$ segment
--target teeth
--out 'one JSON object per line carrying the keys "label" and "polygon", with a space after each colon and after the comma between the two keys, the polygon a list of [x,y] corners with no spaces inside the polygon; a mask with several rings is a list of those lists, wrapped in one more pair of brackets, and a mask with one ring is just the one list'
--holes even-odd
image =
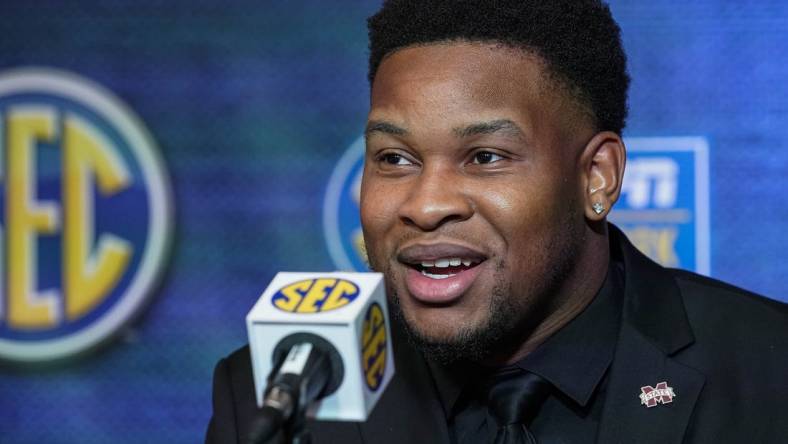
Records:
{"label": "teeth", "polygon": [[476,261],[470,259],[466,259],[460,258],[454,257],[456,258],[446,258],[438,259],[434,261],[430,261],[426,260],[420,263],[421,267],[428,268],[436,267],[439,268],[446,268],[450,266],[454,267],[462,265],[467,266],[477,263]]}
{"label": "teeth", "polygon": [[441,268],[456,267],[461,265],[470,266],[478,262],[471,259],[455,258],[444,258],[433,261],[422,261],[420,265],[424,268],[421,272],[423,275],[429,278],[439,280],[448,278],[456,275],[456,273],[437,274],[429,273],[425,270],[428,268]]}
{"label": "teeth", "polygon": [[427,277],[432,279],[436,279],[439,280],[448,278],[453,276],[456,274],[435,274],[427,273],[426,271],[422,271],[422,274]]}

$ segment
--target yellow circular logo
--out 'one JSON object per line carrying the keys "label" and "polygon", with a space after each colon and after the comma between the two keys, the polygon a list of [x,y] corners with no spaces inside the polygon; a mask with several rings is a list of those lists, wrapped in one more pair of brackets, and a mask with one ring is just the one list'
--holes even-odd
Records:
{"label": "yellow circular logo", "polygon": [[0,230],[0,358],[26,362],[58,359],[81,352],[105,340],[141,310],[164,264],[172,227],[172,210],[169,181],[154,141],[139,118],[109,91],[91,81],[63,71],[44,69],[16,69],[0,74],[0,195],[2,219]]}
{"label": "yellow circular logo", "polygon": [[372,303],[369,308],[364,318],[362,330],[362,364],[364,372],[366,385],[373,391],[376,391],[380,386],[385,374],[387,359],[387,338],[385,318],[382,308],[378,303]]}
{"label": "yellow circular logo", "polygon": [[351,281],[335,278],[317,278],[299,281],[288,285],[277,291],[272,298],[271,302],[277,309],[287,312],[304,314],[324,312],[338,309],[348,305],[355,300],[359,293],[359,287]]}

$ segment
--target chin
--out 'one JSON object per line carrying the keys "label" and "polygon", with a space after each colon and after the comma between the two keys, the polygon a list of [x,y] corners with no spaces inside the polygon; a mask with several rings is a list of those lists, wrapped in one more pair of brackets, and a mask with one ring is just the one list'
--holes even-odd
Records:
{"label": "chin", "polygon": [[405,321],[406,329],[410,343],[423,353],[427,359],[443,364],[449,364],[459,361],[479,362],[484,360],[490,355],[491,349],[489,341],[479,340],[485,331],[465,328],[455,328],[439,329],[429,328],[423,330]]}
{"label": "chin", "polygon": [[[500,315],[504,312],[515,313],[510,310],[500,310],[492,313],[487,305],[484,309],[462,310],[456,307],[439,307],[431,308],[410,306],[402,303],[397,292],[393,292],[391,300],[394,315],[400,320],[405,329],[410,344],[422,352],[427,359],[443,364],[450,364],[457,361],[481,362],[491,356],[511,332],[511,318]],[[504,308],[499,303],[498,308]]]}
{"label": "chin", "polygon": [[403,317],[409,329],[413,331],[426,340],[437,342],[457,342],[469,331],[474,331],[479,329],[487,323],[476,319],[470,319],[466,316],[454,316],[453,313],[446,313],[453,308],[441,307],[443,308],[414,308],[420,312],[417,316],[409,310],[405,309]]}

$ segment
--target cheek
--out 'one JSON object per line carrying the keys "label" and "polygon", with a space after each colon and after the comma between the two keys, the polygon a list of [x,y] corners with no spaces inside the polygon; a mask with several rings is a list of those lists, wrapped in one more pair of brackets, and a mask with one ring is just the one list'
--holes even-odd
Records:
{"label": "cheek", "polygon": [[360,197],[360,213],[362,225],[365,229],[372,232],[379,231],[385,223],[390,214],[391,210],[389,202],[382,198],[377,186],[374,181],[365,181],[362,185]]}
{"label": "cheek", "polygon": [[371,257],[375,255],[385,242],[385,236],[392,228],[396,224],[399,205],[396,196],[392,191],[392,187],[386,187],[381,181],[365,179],[362,183],[360,199],[360,215],[366,246]]}
{"label": "cheek", "polygon": [[507,231],[527,225],[530,220],[539,215],[539,209],[544,203],[547,197],[535,192],[536,187],[528,181],[512,181],[495,185],[487,185],[480,194],[479,201],[483,202],[480,206],[480,210],[489,212],[487,219],[493,224],[499,224],[502,230]]}
{"label": "cheek", "polygon": [[[524,180],[520,182],[510,182],[504,186],[496,187],[487,187],[487,192],[480,196],[479,210],[490,225],[500,234],[512,254],[523,249],[530,250],[535,247],[544,248],[546,242],[549,243],[552,233],[558,228],[559,222],[564,219],[563,213],[567,198],[558,184]],[[488,190],[497,190],[492,193]]]}

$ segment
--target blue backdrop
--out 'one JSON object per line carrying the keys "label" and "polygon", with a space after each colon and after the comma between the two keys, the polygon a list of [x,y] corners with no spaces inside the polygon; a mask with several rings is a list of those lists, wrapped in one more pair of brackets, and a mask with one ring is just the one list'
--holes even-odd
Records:
{"label": "blue backdrop", "polygon": [[[112,342],[93,353],[52,366],[6,365],[0,366],[0,443],[80,443],[201,442],[210,413],[211,373],[216,360],[247,342],[243,318],[275,272],[336,269],[324,231],[324,199],[333,170],[363,129],[368,103],[366,17],[377,9],[379,1],[207,2],[206,1],[5,1],[0,10],[0,70],[29,66],[58,68],[98,82],[127,104],[142,120],[156,142],[171,182],[175,215],[169,259],[146,309]],[[613,14],[621,25],[632,78],[627,138],[698,137],[708,145],[708,232],[711,275],[776,299],[787,300],[788,198],[788,3],[780,1],[734,2],[721,0],[628,2],[612,1]]]}

